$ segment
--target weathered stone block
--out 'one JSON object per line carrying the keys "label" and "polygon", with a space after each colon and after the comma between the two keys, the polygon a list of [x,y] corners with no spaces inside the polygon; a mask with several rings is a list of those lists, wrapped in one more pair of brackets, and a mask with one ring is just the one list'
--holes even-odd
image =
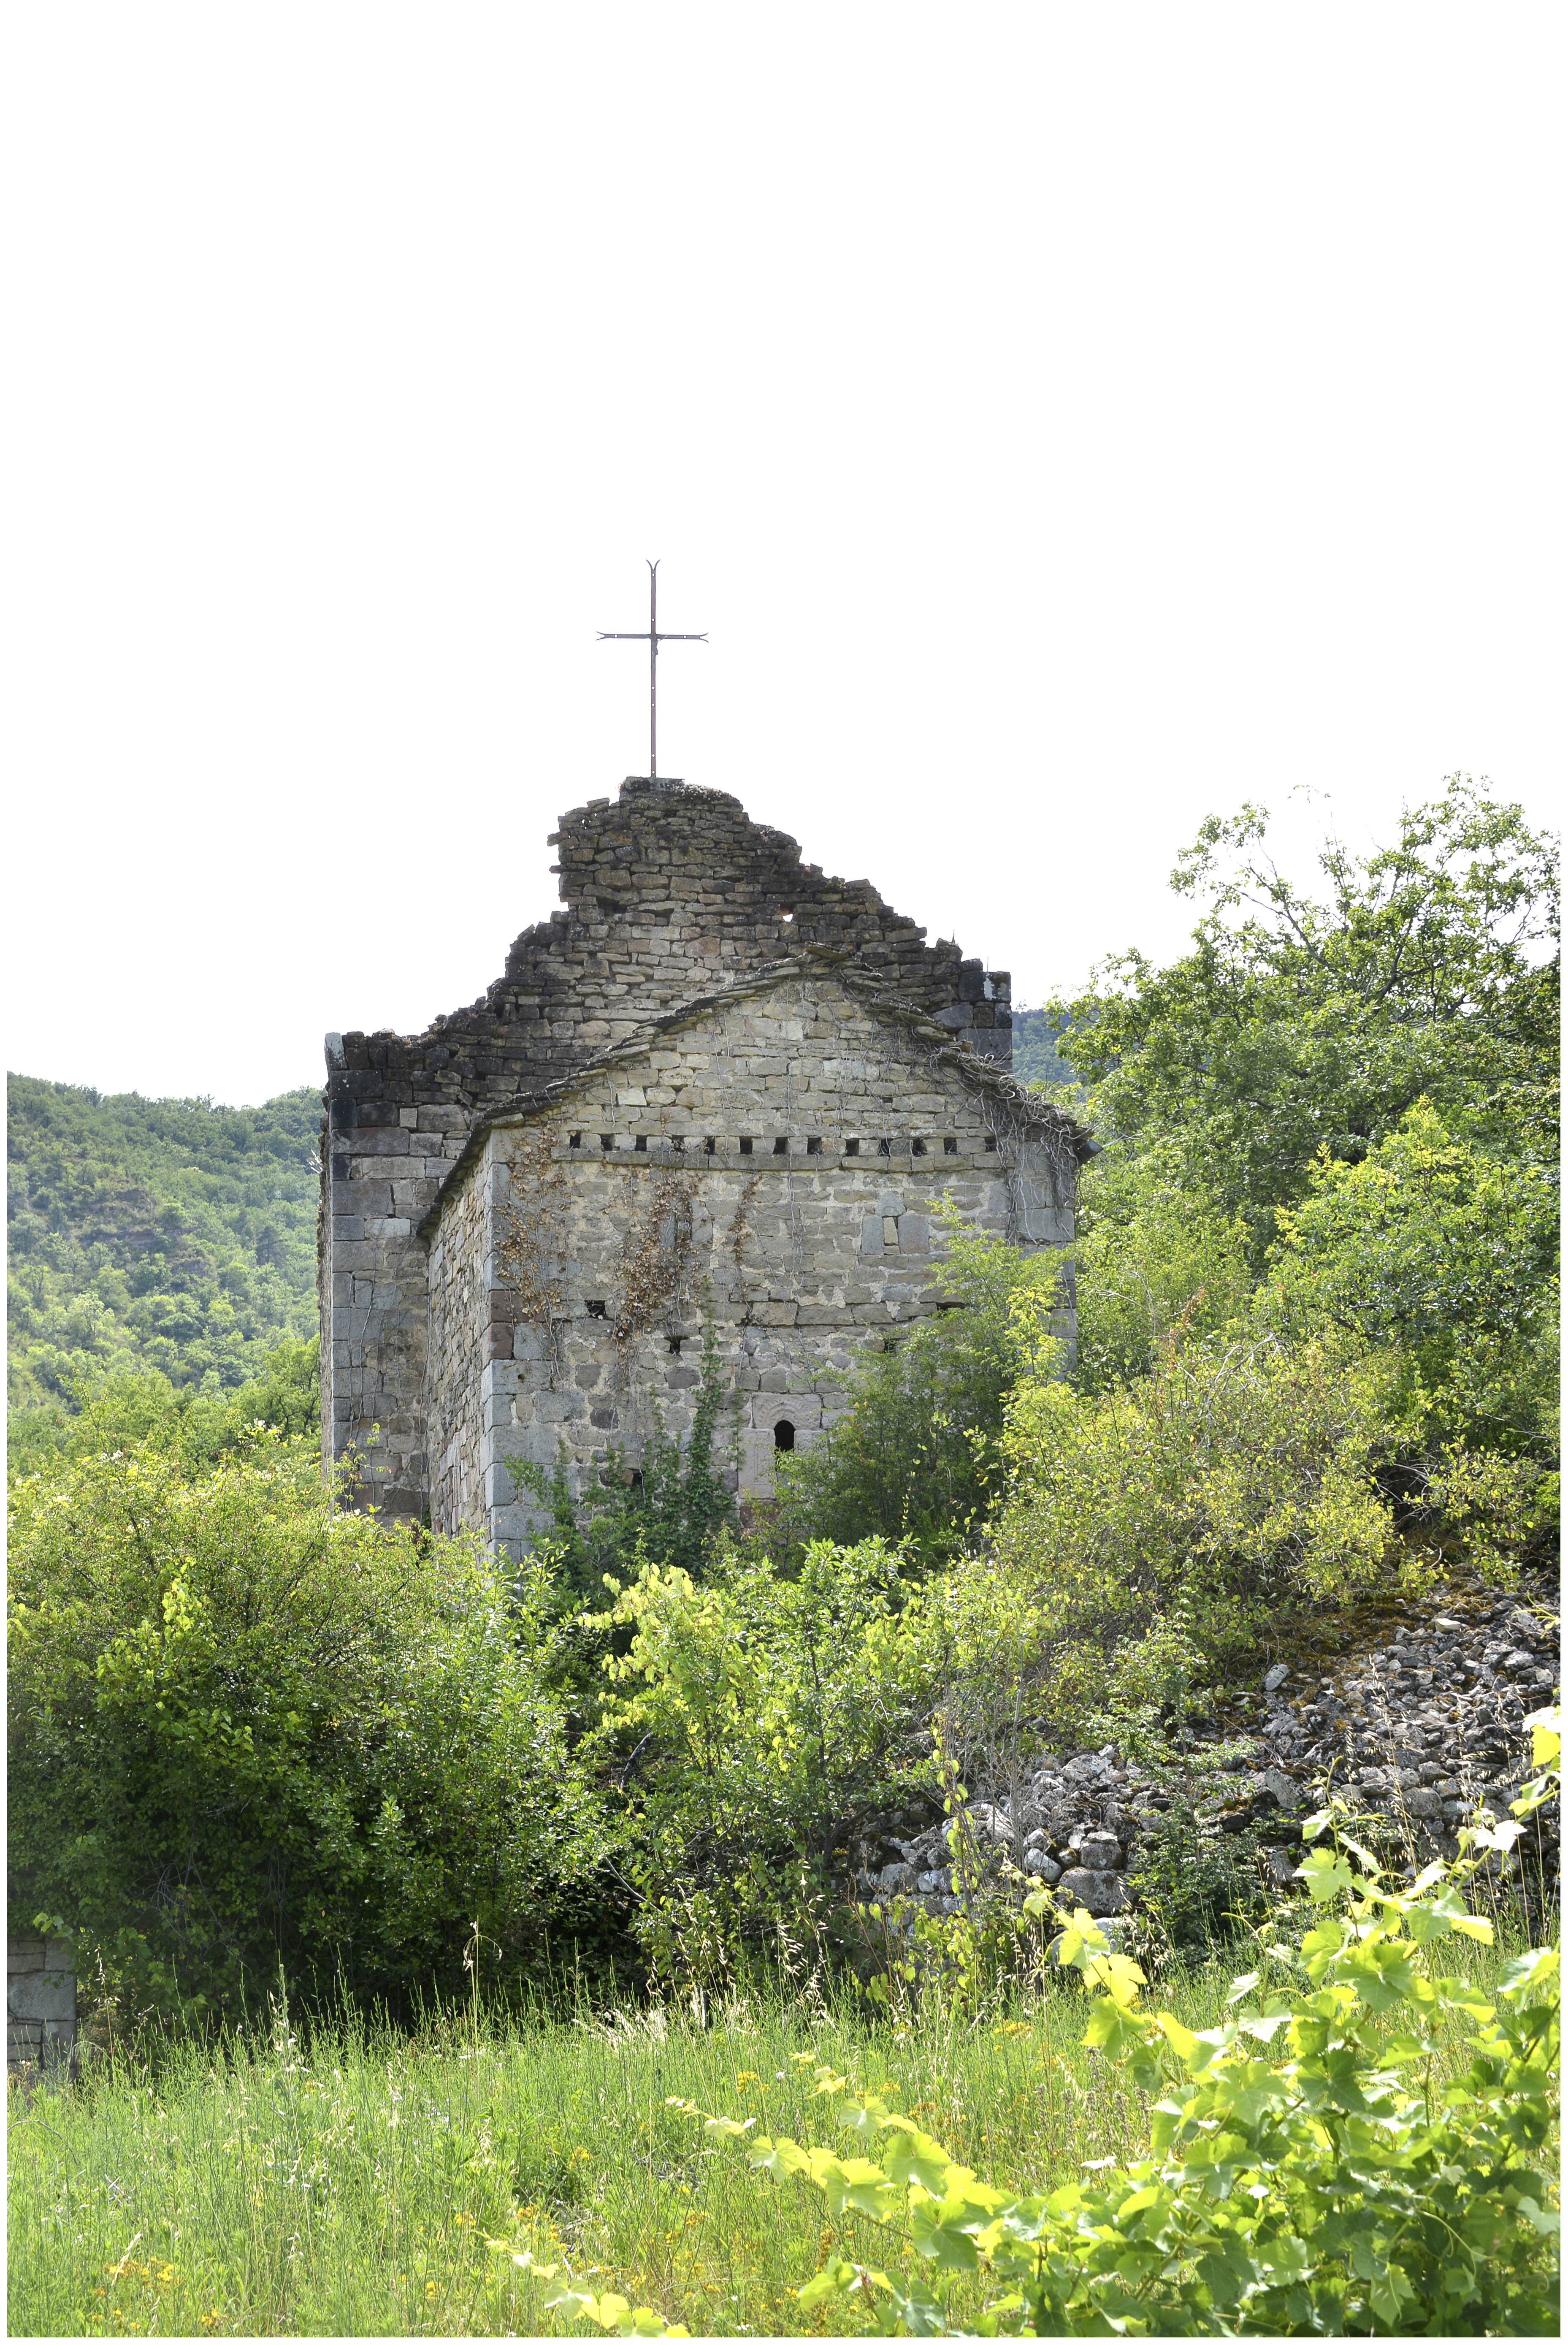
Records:
{"label": "weathered stone block", "polygon": [[76,1980],[69,1972],[42,1969],[8,1977],[8,2012],[13,2020],[35,2022],[73,2022],[76,2015]]}
{"label": "weathered stone block", "polygon": [[1076,1865],[1063,1872],[1057,1886],[1057,1899],[1067,1906],[1081,1905],[1093,1916],[1101,1917],[1125,1912],[1129,1903],[1125,1879],[1118,1873]]}

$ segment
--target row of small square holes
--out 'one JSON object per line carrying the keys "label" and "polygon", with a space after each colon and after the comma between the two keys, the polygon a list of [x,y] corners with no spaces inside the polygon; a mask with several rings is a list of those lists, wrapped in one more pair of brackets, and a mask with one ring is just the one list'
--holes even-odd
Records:
{"label": "row of small square holes", "polygon": [[[821,1136],[809,1136],[806,1142],[807,1155],[819,1155],[824,1152]],[[857,1157],[862,1147],[859,1138],[849,1138],[843,1142],[845,1154]],[[929,1152],[926,1140],[916,1137],[910,1142],[912,1154],[919,1156]],[[787,1137],[778,1137],[773,1143],[774,1155],[786,1155],[790,1150]],[[751,1154],[755,1151],[753,1137],[742,1136],[737,1143],[741,1153]],[[956,1138],[947,1137],[943,1140],[943,1153],[955,1156],[959,1151]],[[893,1142],[885,1137],[877,1142],[876,1152],[881,1157],[891,1156]],[[636,1134],[633,1152],[647,1152],[647,1134]],[[671,1144],[677,1152],[685,1150],[685,1135],[670,1135]],[[712,1135],[704,1140],[704,1153],[715,1153],[720,1142]],[[614,1134],[600,1133],[601,1149],[607,1151],[613,1147]],[[570,1136],[570,1148],[581,1149],[582,1134],[576,1132]],[[987,1136],[985,1142],[986,1152],[995,1152],[998,1144],[995,1136]]]}

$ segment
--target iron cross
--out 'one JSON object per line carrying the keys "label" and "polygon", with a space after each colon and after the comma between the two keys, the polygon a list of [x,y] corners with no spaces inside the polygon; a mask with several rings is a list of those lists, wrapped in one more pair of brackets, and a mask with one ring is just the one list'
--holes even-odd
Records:
{"label": "iron cross", "polygon": [[650,647],[650,780],[656,780],[657,658],[660,643],[670,640],[707,641],[707,634],[678,634],[660,632],[657,627],[657,560],[648,563],[651,576],[650,628],[644,633],[622,633],[599,631],[598,640],[648,640]]}

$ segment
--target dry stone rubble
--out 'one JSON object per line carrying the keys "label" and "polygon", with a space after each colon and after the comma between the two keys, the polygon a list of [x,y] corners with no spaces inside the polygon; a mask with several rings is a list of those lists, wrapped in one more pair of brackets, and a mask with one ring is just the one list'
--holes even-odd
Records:
{"label": "dry stone rubble", "polygon": [[[1459,1854],[1458,1830],[1477,1819],[1502,1820],[1533,1770],[1525,1717],[1554,1700],[1561,1678],[1554,1589],[1502,1597],[1483,1589],[1405,1609],[1399,1621],[1357,1638],[1331,1661],[1276,1662],[1259,1675],[1249,1721],[1208,1719],[1190,1737],[1179,1779],[1124,1765],[1111,1744],[1041,1764],[1016,1794],[979,1781],[965,1810],[980,1876],[1019,1895],[1037,1883],[1051,1889],[1058,1904],[1108,1918],[1137,1911],[1138,1860],[1169,1826],[1170,1810],[1190,1800],[1199,1835],[1211,1841],[1254,1827],[1268,1883],[1287,1888],[1300,1857],[1300,1818],[1338,1794],[1373,1820],[1410,1866]],[[929,1821],[907,1837],[867,1834],[855,1885],[861,1897],[911,1900],[936,1916],[956,1913],[966,1900],[965,1863],[951,1821]],[[1489,1857],[1488,1869],[1533,1912],[1557,1893],[1560,1822],[1554,1806],[1508,1858]]]}

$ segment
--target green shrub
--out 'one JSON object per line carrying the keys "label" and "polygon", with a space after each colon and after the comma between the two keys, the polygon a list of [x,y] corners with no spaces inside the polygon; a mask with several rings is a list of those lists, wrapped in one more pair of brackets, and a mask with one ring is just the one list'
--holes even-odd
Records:
{"label": "green shrub", "polygon": [[1380,1429],[1377,1385],[1347,1345],[1289,1345],[1265,1333],[1168,1347],[1155,1374],[1140,1383],[1087,1397],[1054,1380],[1027,1383],[1015,1394],[1001,1447],[1012,1475],[1007,1501],[993,1523],[994,1558],[965,1572],[975,1621],[966,1643],[981,1667],[990,1624],[1005,1610],[1027,1620],[1035,1663],[1047,1673],[1056,1714],[1065,1724],[1106,1704],[1108,1660],[1135,1702],[1141,1677],[1189,1686],[1248,1645],[1282,1603],[1351,1595],[1377,1571],[1391,1529],[1371,1469]]}
{"label": "green shrub", "polygon": [[249,1382],[225,1392],[175,1386],[159,1370],[137,1365],[111,1367],[72,1386],[69,1406],[61,1401],[55,1411],[35,1409],[13,1413],[10,1475],[50,1471],[56,1460],[80,1461],[102,1453],[146,1443],[179,1458],[190,1471],[246,1452],[259,1428],[305,1438],[318,1473],[320,1403],[319,1337],[285,1337],[261,1356],[259,1374]]}
{"label": "green shrub", "polygon": [[1256,1282],[1248,1260],[1248,1232],[1239,1218],[1227,1215],[1195,1187],[1177,1148],[1157,1142],[1139,1149],[1115,1141],[1085,1169],[1080,1180],[1077,1245],[1077,1343],[1075,1384],[1084,1393],[1098,1394],[1154,1373],[1171,1338],[1189,1341],[1215,1335],[1248,1310]]}
{"label": "green shrub", "polygon": [[537,1626],[473,1548],[338,1510],[299,1450],[258,1437],[247,1458],[194,1475],[152,1439],[18,1483],[10,1494],[11,1864],[27,1924],[39,1907],[61,1918],[127,2011],[153,2003],[170,2019],[238,2014],[284,1970],[294,1982],[325,1991],[340,1973],[353,1993],[402,2006],[422,1986],[461,1976],[461,1943],[478,1925],[493,1974],[514,1977],[536,1954],[560,1895],[592,1867],[603,1844],[592,1796],[568,1758],[562,1705],[541,1682]]}
{"label": "green shrub", "polygon": [[904,1589],[895,1554],[875,1538],[847,1549],[815,1542],[794,1568],[755,1548],[722,1547],[701,1584],[683,1572],[645,1566],[596,1624],[627,1640],[603,1661],[609,1688],[595,1747],[629,1755],[623,1787],[631,1825],[627,1865],[642,1893],[638,1932],[662,1973],[712,1982],[780,1923],[823,1915],[841,1892],[849,1839],[859,1819],[896,1790],[912,1749],[930,1750],[922,1724],[935,1685],[919,1593]]}

